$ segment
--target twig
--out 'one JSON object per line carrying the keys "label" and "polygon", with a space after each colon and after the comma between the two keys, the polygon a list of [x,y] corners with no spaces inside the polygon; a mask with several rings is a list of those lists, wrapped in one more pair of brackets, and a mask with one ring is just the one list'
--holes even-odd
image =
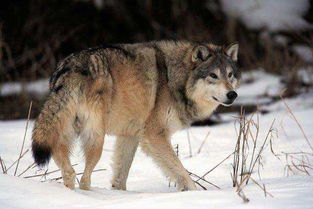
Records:
{"label": "twig", "polygon": [[31,178],[38,177],[46,175],[60,171],[60,169],[58,169],[50,172],[46,172],[42,174],[43,173],[34,175],[23,177],[26,178]]}
{"label": "twig", "polygon": [[[247,134],[245,131],[243,135],[243,140],[241,150],[241,173],[240,178],[242,182],[243,175],[241,174],[245,173],[246,161],[245,152],[245,148],[247,144]],[[244,123],[243,128],[245,130],[249,130],[249,123],[247,124],[248,126],[246,129],[246,123]],[[245,122],[245,119],[244,120]]]}
{"label": "twig", "polygon": [[198,155],[201,151],[202,149],[202,148],[207,140],[209,135],[210,135],[210,131],[209,131],[202,142],[197,152]]}
{"label": "twig", "polygon": [[7,172],[7,170],[4,162],[0,156],[0,162],[3,173],[4,174],[8,173]]}
{"label": "twig", "polygon": [[222,189],[220,187],[210,182],[203,178],[202,178],[196,174],[193,173],[189,171],[186,172],[189,172],[189,175],[192,175],[198,178],[199,179],[195,181],[194,179],[195,184],[196,183],[200,183],[197,181],[202,180],[207,183],[219,189]]}
{"label": "twig", "polygon": [[273,148],[273,141],[272,143],[273,139],[274,138],[270,138],[270,149],[272,154],[280,161],[281,161],[281,160],[278,154],[276,154]]}
{"label": "twig", "polygon": [[[237,140],[234,152],[233,153],[234,158],[233,159],[233,163],[232,165],[233,169],[233,173],[231,173],[231,175],[233,182],[233,186],[234,188],[237,184],[238,186],[238,174],[240,158],[240,144],[242,136],[242,135],[244,132],[243,126],[244,122],[244,110],[242,105],[241,108],[239,119],[238,117],[239,123],[239,129],[237,137]],[[235,121],[235,126],[236,132],[237,134],[236,122],[238,121]]]}
{"label": "twig", "polygon": [[224,162],[232,155],[233,155],[234,152],[230,154],[220,162],[211,169],[208,171],[203,175],[196,180],[197,181],[201,180],[199,179],[204,179],[204,177],[214,170],[220,165]]}
{"label": "twig", "polygon": [[289,113],[290,113],[294,120],[297,124],[301,131],[307,143],[313,152],[313,148],[310,142],[310,141],[304,131],[303,128],[293,113],[291,109],[286,102],[281,93],[280,96],[280,97],[282,100]]}
{"label": "twig", "polygon": [[236,192],[240,192],[238,191],[242,190],[242,186],[243,184],[246,180],[246,179],[250,178],[251,174],[247,174],[245,175],[241,175],[244,176],[242,180],[241,180],[239,184],[237,183],[236,187],[237,185],[237,189]]}
{"label": "twig", "polygon": [[313,167],[308,165],[300,164],[299,165],[299,166],[311,169],[313,170]]}
{"label": "twig", "polygon": [[[38,174],[24,177],[25,178],[29,178],[40,177],[41,175],[41,177],[57,172],[61,170],[59,169],[54,170],[49,172],[46,172],[49,170],[45,170],[47,171],[42,174]],[[77,165],[79,164],[74,164],[72,165],[73,167]]]}
{"label": "twig", "polygon": [[195,183],[199,185],[202,189],[206,190],[208,189],[199,183],[200,182],[194,181]]}
{"label": "twig", "polygon": [[[60,177],[49,179],[50,180],[55,180],[56,181],[62,179],[62,176]],[[106,169],[97,169],[93,171],[92,172],[92,173],[100,171],[108,170]],[[82,171],[81,173],[77,173],[76,175],[82,175],[83,173]]]}
{"label": "twig", "polygon": [[187,129],[187,136],[189,148],[189,157],[192,157],[192,152],[191,143],[189,129]]}
{"label": "twig", "polygon": [[[248,170],[251,172],[252,170],[252,166],[255,152],[257,144],[259,131],[259,117],[257,114],[257,122],[255,126],[256,128],[256,136],[253,141],[253,149],[251,158],[249,168]],[[253,139],[252,135],[253,136],[249,128],[250,135]]]}
{"label": "twig", "polygon": [[26,135],[28,127],[28,122],[29,124],[30,117],[32,106],[32,100],[30,103],[28,114],[27,123],[26,121],[26,126],[24,134],[23,141],[19,156],[15,170],[14,175],[15,177],[18,169],[19,163],[19,162],[21,158],[24,147]]}
{"label": "twig", "polygon": [[[18,161],[18,159],[12,163],[7,169],[7,171],[15,165]],[[28,149],[26,150],[25,151],[22,155],[21,158],[23,158],[23,156],[30,150]]]}
{"label": "twig", "polygon": [[[308,175],[310,175],[307,170],[303,169],[305,170],[300,169],[293,161],[291,161],[292,165],[299,171],[307,174]],[[302,167],[303,167],[303,166],[302,165]]]}
{"label": "twig", "polygon": [[238,181],[236,181],[237,185],[236,184],[237,188],[236,192],[241,199],[242,197],[242,199],[244,203],[248,203],[249,201],[249,200],[245,195],[242,189],[243,189],[242,186],[245,180],[250,177],[250,174],[247,174],[241,181],[238,185]]}
{"label": "twig", "polygon": [[300,155],[312,155],[313,157],[313,153],[305,152],[301,152],[303,151],[299,152],[281,152],[284,154]]}
{"label": "twig", "polygon": [[[274,119],[269,129],[261,147],[257,156],[251,168],[251,170],[249,170],[249,173],[252,173],[257,162],[260,162],[261,155],[264,149],[269,136],[273,128],[275,121],[275,119]],[[247,185],[249,181],[249,177],[246,182]]]}
{"label": "twig", "polygon": [[264,183],[263,185],[265,198],[267,195],[267,193],[266,188]]}
{"label": "twig", "polygon": [[289,174],[289,171],[291,171],[294,175],[295,173],[292,169],[290,165],[286,165],[285,168],[286,171],[287,169],[286,174],[288,178]]}
{"label": "twig", "polygon": [[[243,194],[243,187],[248,184],[249,180],[250,179],[261,188],[264,192],[265,196],[267,195],[273,196],[266,191],[265,185],[261,186],[258,182],[251,178],[251,174],[252,175],[256,165],[258,165],[258,174],[260,178],[260,167],[263,166],[262,161],[262,154],[268,144],[268,140],[270,139],[271,149],[272,153],[274,153],[271,142],[273,135],[272,135],[275,118],[272,122],[264,139],[261,143],[260,148],[258,148],[259,136],[259,129],[260,131],[259,122],[259,117],[257,117],[256,123],[253,119],[254,114],[252,114],[250,118],[246,119],[243,109],[238,120],[239,122],[239,126],[237,142],[233,154],[234,158],[233,162],[231,175],[233,182],[233,187],[237,187],[236,191],[238,195],[242,198],[244,202],[248,202],[250,200]],[[252,155],[250,155],[250,150],[249,146],[252,142]],[[247,166],[248,160],[249,158],[249,163]],[[256,130],[252,130],[253,127]],[[253,141],[250,143],[250,139]],[[290,169],[290,167],[287,168]]]}
{"label": "twig", "polygon": [[247,198],[242,190],[238,191],[237,193],[240,198],[242,198],[242,199],[244,203],[248,203],[250,200]]}
{"label": "twig", "polygon": [[267,194],[272,197],[274,197],[271,193],[267,192],[265,188],[265,186],[263,183],[263,187],[255,180],[251,177],[250,176],[251,181],[261,188],[264,192],[265,193],[265,197],[266,197],[266,193]]}
{"label": "twig", "polygon": [[32,164],[28,166],[25,170],[18,175],[18,177],[19,177],[32,167],[36,164],[34,163],[32,163]]}

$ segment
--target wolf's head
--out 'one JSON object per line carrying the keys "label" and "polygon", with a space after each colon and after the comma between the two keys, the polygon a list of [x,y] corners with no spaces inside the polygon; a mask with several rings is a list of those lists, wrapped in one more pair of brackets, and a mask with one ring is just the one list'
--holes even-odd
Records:
{"label": "wolf's head", "polygon": [[220,104],[227,106],[231,105],[238,96],[235,90],[239,87],[240,79],[240,72],[236,66],[238,50],[239,47],[238,44],[232,44],[226,48],[209,45],[199,45],[193,48],[190,59],[193,64],[194,62],[194,68],[191,73],[188,80],[187,85],[188,96],[195,101],[207,101],[211,103]]}

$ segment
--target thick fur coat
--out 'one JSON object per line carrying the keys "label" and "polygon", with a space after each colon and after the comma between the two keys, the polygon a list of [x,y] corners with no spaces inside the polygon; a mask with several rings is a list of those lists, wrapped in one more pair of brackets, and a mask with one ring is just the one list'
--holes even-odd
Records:
{"label": "thick fur coat", "polygon": [[139,144],[146,154],[151,157],[169,178],[177,183],[178,190],[183,191],[196,189],[195,185],[173,150],[170,141],[170,137],[174,132],[188,127],[192,122],[209,117],[219,104],[230,105],[237,96],[235,90],[239,84],[240,73],[236,67],[238,44],[233,44],[226,48],[204,43],[196,43],[185,41],[160,41],[135,44],[126,44],[107,46],[85,50],[71,55],[59,63],[50,81],[50,94],[35,124],[32,137],[32,149],[35,162],[39,165],[45,165],[49,160],[51,155],[55,162],[61,169],[64,184],[73,190],[75,184],[75,172],[71,165],[69,157],[74,139],[80,136],[86,160],[85,170],[79,185],[81,189],[89,189],[91,174],[101,155],[103,147],[105,134],[116,135],[115,152],[113,162],[113,171],[112,188],[125,190],[129,170],[136,150]]}

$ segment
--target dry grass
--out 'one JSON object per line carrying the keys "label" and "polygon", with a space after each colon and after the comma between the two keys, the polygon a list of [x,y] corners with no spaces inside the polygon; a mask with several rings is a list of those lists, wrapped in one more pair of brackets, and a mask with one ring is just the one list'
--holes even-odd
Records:
{"label": "dry grass", "polygon": [[248,184],[250,180],[260,188],[263,190],[265,197],[268,196],[273,197],[273,195],[268,192],[264,184],[261,184],[251,176],[257,172],[261,180],[260,169],[258,168],[262,167],[262,154],[266,147],[269,146],[271,152],[279,161],[283,156],[286,162],[285,169],[286,175],[289,176],[290,172],[293,174],[301,173],[309,176],[313,170],[313,167],[311,162],[313,153],[311,142],[298,119],[296,117],[292,110],[282,96],[281,97],[282,101],[284,104],[291,117],[296,123],[303,136],[308,146],[312,151],[312,152],[305,152],[301,151],[297,152],[282,152],[278,155],[274,150],[273,145],[273,141],[275,134],[274,124],[275,120],[271,124],[264,139],[260,140],[259,137],[259,118],[257,114],[255,122],[253,113],[248,119],[243,111],[238,119],[239,125],[237,141],[233,157],[233,167],[231,175],[233,182],[233,186],[236,187],[236,191],[243,201],[248,203],[248,199],[243,192],[244,186]]}
{"label": "dry grass", "polygon": [[23,151],[25,143],[26,133],[27,135],[28,126],[30,118],[30,116],[32,108],[32,100],[30,103],[28,114],[28,116],[25,129],[23,140],[22,145],[20,152],[19,157],[17,161],[17,164],[15,169],[14,176],[16,176],[19,164]]}
{"label": "dry grass", "polygon": [[[310,175],[313,171],[313,166],[312,162],[313,154],[313,149],[311,140],[307,135],[305,132],[303,127],[293,112],[291,108],[287,103],[281,93],[280,97],[287,111],[290,115],[293,120],[294,120],[302,134],[305,141],[308,147],[311,151],[304,152],[304,151],[289,152],[285,152],[283,151],[280,153],[275,153],[272,147],[274,142],[270,141],[271,152],[281,161],[282,161],[282,157],[285,161],[285,172],[286,176],[289,176],[291,172],[293,175],[298,174]],[[285,134],[286,135],[285,129],[281,123],[281,127]]]}
{"label": "dry grass", "polygon": [[190,157],[194,156],[192,154],[192,148],[191,144],[190,133],[189,129],[186,129],[187,133],[187,137],[189,149],[189,157]]}
{"label": "dry grass", "polygon": [[310,159],[312,159],[313,155],[313,153],[307,153],[303,152],[295,153],[296,152],[290,153],[286,152],[282,152],[283,157],[284,155],[285,161],[285,170],[286,176],[290,176],[290,172],[294,175],[298,173],[300,174],[304,174],[310,176],[313,170],[313,166]]}
{"label": "dry grass", "polygon": [[[50,180],[56,181],[62,179],[62,176],[54,178],[50,179],[47,180]],[[108,170],[106,169],[96,169],[92,171],[92,173],[102,171]],[[76,176],[81,175],[83,174],[83,172],[80,172],[75,174],[78,175]],[[79,181],[78,182],[79,184]]]}
{"label": "dry grass", "polygon": [[199,180],[201,180],[206,183],[218,189],[222,189],[220,187],[213,183],[208,181],[203,177],[198,176],[198,175],[193,173],[189,171],[188,172],[191,177],[194,177],[198,179],[193,181],[203,189],[206,190],[208,190],[204,185],[199,182]]}
{"label": "dry grass", "polygon": [[294,114],[289,106],[286,102],[282,95],[280,95],[281,99],[283,102],[286,108],[292,117],[294,121],[295,121],[302,133],[304,137],[304,138],[306,141],[312,152],[313,154],[313,147],[310,140],[306,134],[302,126]]}
{"label": "dry grass", "polygon": [[205,177],[210,173],[213,171],[228,159],[234,154],[234,152],[230,154],[221,161],[211,169],[208,171],[203,175],[196,180],[198,182],[200,180],[205,180]]}
{"label": "dry grass", "polygon": [[209,135],[210,135],[210,131],[209,130],[207,134],[200,145],[198,149],[197,154],[200,154],[202,150],[202,149],[205,144],[207,140]]}
{"label": "dry grass", "polygon": [[18,157],[18,159],[13,162],[7,169],[7,172],[9,170],[21,159],[29,152],[29,149],[28,149],[24,151],[23,154]]}
{"label": "dry grass", "polygon": [[[22,142],[22,144],[19,155],[16,161],[14,161],[7,169],[5,164],[3,160],[0,156],[0,162],[3,174],[7,174],[10,169],[16,164],[16,166],[14,172],[14,176],[16,176],[17,174],[20,161],[29,151],[29,149],[24,150],[25,141],[28,128],[30,117],[31,112],[32,108],[32,102],[30,102],[28,113],[28,118],[26,124],[26,125]],[[23,171],[19,174],[18,175],[19,177],[32,167],[34,166],[34,162],[33,164],[29,166]]]}
{"label": "dry grass", "polygon": [[0,163],[3,175],[4,174],[8,173],[7,172],[7,169],[5,164],[1,157],[0,158]]}
{"label": "dry grass", "polygon": [[[45,178],[46,180],[47,175],[61,171],[59,170],[61,169],[52,170],[54,171],[49,171],[49,169],[45,169],[47,170],[43,173],[41,174],[32,175],[24,177],[25,178],[31,178],[38,177]],[[73,164],[72,167],[74,167],[79,164]]]}
{"label": "dry grass", "polygon": [[248,202],[248,198],[244,195],[243,190],[244,186],[248,184],[250,180],[261,188],[264,192],[265,196],[273,196],[265,189],[265,185],[261,186],[252,176],[256,171],[261,179],[260,171],[260,167],[262,167],[262,154],[268,144],[271,140],[273,136],[274,128],[273,129],[275,119],[271,124],[264,139],[259,139],[259,132],[260,128],[259,123],[259,117],[260,116],[256,115],[256,122],[254,119],[255,114],[252,114],[248,119],[245,115],[244,109],[243,108],[240,115],[237,120],[239,124],[238,134],[237,141],[233,155],[233,159],[231,176],[233,184],[233,187],[236,187],[236,191],[238,195],[242,198],[244,202]]}

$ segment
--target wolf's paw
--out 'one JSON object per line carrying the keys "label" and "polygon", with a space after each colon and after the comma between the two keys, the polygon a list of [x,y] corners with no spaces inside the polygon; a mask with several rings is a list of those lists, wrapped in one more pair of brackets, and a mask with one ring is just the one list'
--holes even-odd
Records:
{"label": "wolf's paw", "polygon": [[84,176],[83,175],[79,184],[79,188],[83,190],[90,190],[91,181],[90,178]]}
{"label": "wolf's paw", "polygon": [[64,185],[70,189],[73,190],[75,189],[75,183],[65,183],[64,181]]}
{"label": "wolf's paw", "polygon": [[72,190],[76,189],[75,188],[75,180],[76,176],[75,172],[71,173],[65,173],[63,176],[63,182],[65,186]]}
{"label": "wolf's paw", "polygon": [[197,189],[194,182],[190,179],[187,179],[179,178],[177,182],[177,190],[180,191],[188,191],[197,190]]}
{"label": "wolf's paw", "polygon": [[83,190],[90,190],[90,185],[80,183],[79,186],[80,189]]}
{"label": "wolf's paw", "polygon": [[126,190],[126,182],[125,180],[114,176],[111,182],[112,184],[112,190]]}
{"label": "wolf's paw", "polygon": [[126,184],[122,185],[123,184],[118,184],[114,183],[116,184],[112,184],[112,188],[111,186],[112,190],[126,190]]}
{"label": "wolf's paw", "polygon": [[196,190],[198,189],[194,186],[196,185],[189,186],[191,185],[180,185],[182,186],[178,186],[178,191],[183,191],[181,192],[186,191],[191,191]]}

